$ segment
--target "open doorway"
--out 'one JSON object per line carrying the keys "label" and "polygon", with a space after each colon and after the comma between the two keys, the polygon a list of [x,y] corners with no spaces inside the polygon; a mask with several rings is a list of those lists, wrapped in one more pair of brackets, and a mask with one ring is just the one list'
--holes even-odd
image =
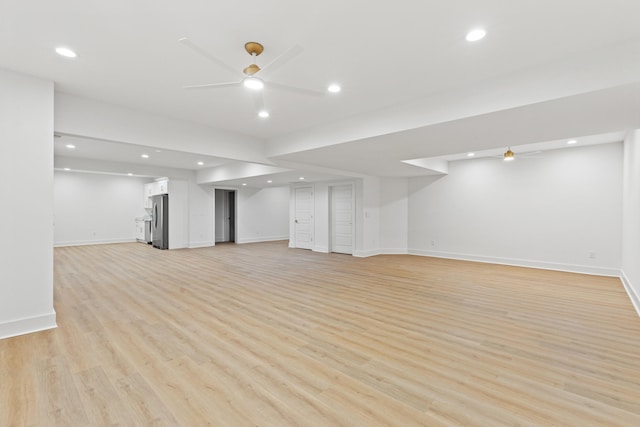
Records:
{"label": "open doorway", "polygon": [[236,191],[234,190],[215,189],[215,242],[218,243],[235,242],[236,228],[235,230],[236,208]]}

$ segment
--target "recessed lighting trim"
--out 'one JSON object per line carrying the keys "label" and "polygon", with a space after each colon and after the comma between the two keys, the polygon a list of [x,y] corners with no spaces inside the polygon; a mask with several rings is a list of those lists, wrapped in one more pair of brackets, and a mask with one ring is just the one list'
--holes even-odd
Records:
{"label": "recessed lighting trim", "polygon": [[243,85],[247,88],[254,90],[260,90],[264,88],[264,84],[262,80],[256,77],[246,77],[243,81]]}
{"label": "recessed lighting trim", "polygon": [[572,145],[577,143],[577,140],[571,140],[567,141],[567,144]]}
{"label": "recessed lighting trim", "polygon": [[466,40],[470,42],[473,42],[478,41],[482,39],[486,36],[486,32],[484,29],[480,28],[476,28],[468,32],[466,36]]}
{"label": "recessed lighting trim", "polygon": [[268,118],[269,116],[269,112],[265,110],[263,110],[258,113],[258,115],[259,117],[264,118]]}
{"label": "recessed lighting trim", "polygon": [[146,159],[150,157],[149,156],[148,154],[142,154],[141,157]]}
{"label": "recessed lighting trim", "polygon": [[65,147],[69,149],[75,149],[76,147],[75,145],[71,144],[67,144]]}
{"label": "recessed lighting trim", "polygon": [[68,48],[64,47],[59,47],[54,50],[60,55],[69,58],[76,58],[77,54],[72,50]]}
{"label": "recessed lighting trim", "polygon": [[337,84],[330,84],[327,89],[330,93],[338,93],[341,91],[341,87]]}

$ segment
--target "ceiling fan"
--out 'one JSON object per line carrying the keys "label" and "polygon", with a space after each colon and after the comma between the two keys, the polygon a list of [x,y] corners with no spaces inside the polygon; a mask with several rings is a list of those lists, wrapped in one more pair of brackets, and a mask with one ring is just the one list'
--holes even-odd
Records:
{"label": "ceiling fan", "polygon": [[[509,146],[502,156],[496,156],[494,157],[501,158],[506,162],[514,161],[516,157],[516,153],[512,151],[510,147]],[[527,152],[523,153],[518,153],[518,158],[522,158],[523,157],[528,158],[541,157],[538,155],[542,152],[538,150],[538,151]]]}
{"label": "ceiling fan", "polygon": [[[244,46],[245,50],[252,58],[252,63],[243,69],[239,79],[235,81],[229,82],[184,86],[184,89],[213,89],[229,87],[243,86],[254,91],[254,99],[262,117],[266,117],[264,107],[264,102],[261,90],[264,88],[282,90],[302,94],[314,96],[324,96],[324,93],[312,90],[295,87],[278,83],[271,81],[267,81],[262,77],[268,77],[268,74],[279,68],[302,52],[303,48],[297,44],[277,57],[272,62],[261,68],[256,63],[256,59],[264,50],[263,45],[257,42],[247,42]],[[187,38],[182,38],[178,41],[190,49],[221,67],[235,74],[240,74],[238,69],[234,68],[210,53],[195,44]]]}

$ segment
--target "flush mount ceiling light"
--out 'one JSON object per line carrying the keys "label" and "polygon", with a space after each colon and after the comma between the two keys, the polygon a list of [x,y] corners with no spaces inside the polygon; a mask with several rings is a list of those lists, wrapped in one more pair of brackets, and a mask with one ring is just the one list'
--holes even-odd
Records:
{"label": "flush mount ceiling light", "polygon": [[486,32],[484,29],[479,28],[475,29],[474,29],[467,33],[466,38],[467,41],[472,42],[478,41],[482,39],[486,36]]}
{"label": "flush mount ceiling light", "polygon": [[331,93],[338,93],[341,91],[341,87],[337,84],[332,84],[328,86],[327,90]]}
{"label": "flush mount ceiling light", "polygon": [[504,153],[503,157],[504,161],[513,161],[515,158],[515,153],[508,148],[508,150]]}
{"label": "flush mount ceiling light", "polygon": [[268,118],[269,116],[269,112],[265,110],[263,110],[258,113],[258,115],[259,117],[264,118]]}
{"label": "flush mount ceiling light", "polygon": [[242,80],[243,85],[247,88],[254,90],[262,90],[264,87],[264,83],[260,78],[254,77],[247,77]]}
{"label": "flush mount ceiling light", "polygon": [[69,58],[76,58],[77,54],[72,50],[68,48],[64,47],[59,47],[54,50],[60,55]]}

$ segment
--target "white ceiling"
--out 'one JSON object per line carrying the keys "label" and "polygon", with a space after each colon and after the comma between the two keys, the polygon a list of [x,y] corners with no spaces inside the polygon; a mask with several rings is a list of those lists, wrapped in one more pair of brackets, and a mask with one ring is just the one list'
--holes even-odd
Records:
{"label": "white ceiling", "polygon": [[[83,1],[77,0],[40,1],[6,0],[0,4],[0,67],[55,81],[56,91],[247,135],[263,141],[275,164],[287,164],[295,177],[313,167],[380,176],[419,176],[422,170],[401,160],[459,155],[469,151],[502,150],[506,147],[553,141],[558,148],[568,139],[621,134],[627,129],[640,126],[640,72],[640,2],[636,0],[545,0],[508,2],[501,0],[336,1],[308,2],[298,0],[225,2],[186,0],[179,2],[140,0]],[[266,49],[256,62],[263,67],[295,45],[303,46],[303,52],[269,75],[264,80],[322,92],[331,81],[342,84],[343,92],[319,97],[266,88],[263,99],[272,116],[265,120],[258,118],[252,96],[242,87],[185,91],[182,86],[235,81],[252,59],[242,50],[246,41],[260,41]],[[56,139],[55,152],[58,157],[72,156],[197,170],[200,159],[209,167],[225,163],[225,159],[169,150],[142,161],[139,156],[142,146],[81,138],[73,152],[64,148],[65,137]],[[198,55],[177,41],[184,36],[239,71],[235,74]],[[488,30],[486,39],[472,44],[465,40],[466,31],[480,26]],[[53,49],[62,45],[75,49],[79,57],[72,60],[58,56]],[[472,110],[469,105],[486,98],[490,86],[496,102]],[[437,115],[440,109],[460,108],[458,115]],[[612,62],[625,57],[625,64]]]}

